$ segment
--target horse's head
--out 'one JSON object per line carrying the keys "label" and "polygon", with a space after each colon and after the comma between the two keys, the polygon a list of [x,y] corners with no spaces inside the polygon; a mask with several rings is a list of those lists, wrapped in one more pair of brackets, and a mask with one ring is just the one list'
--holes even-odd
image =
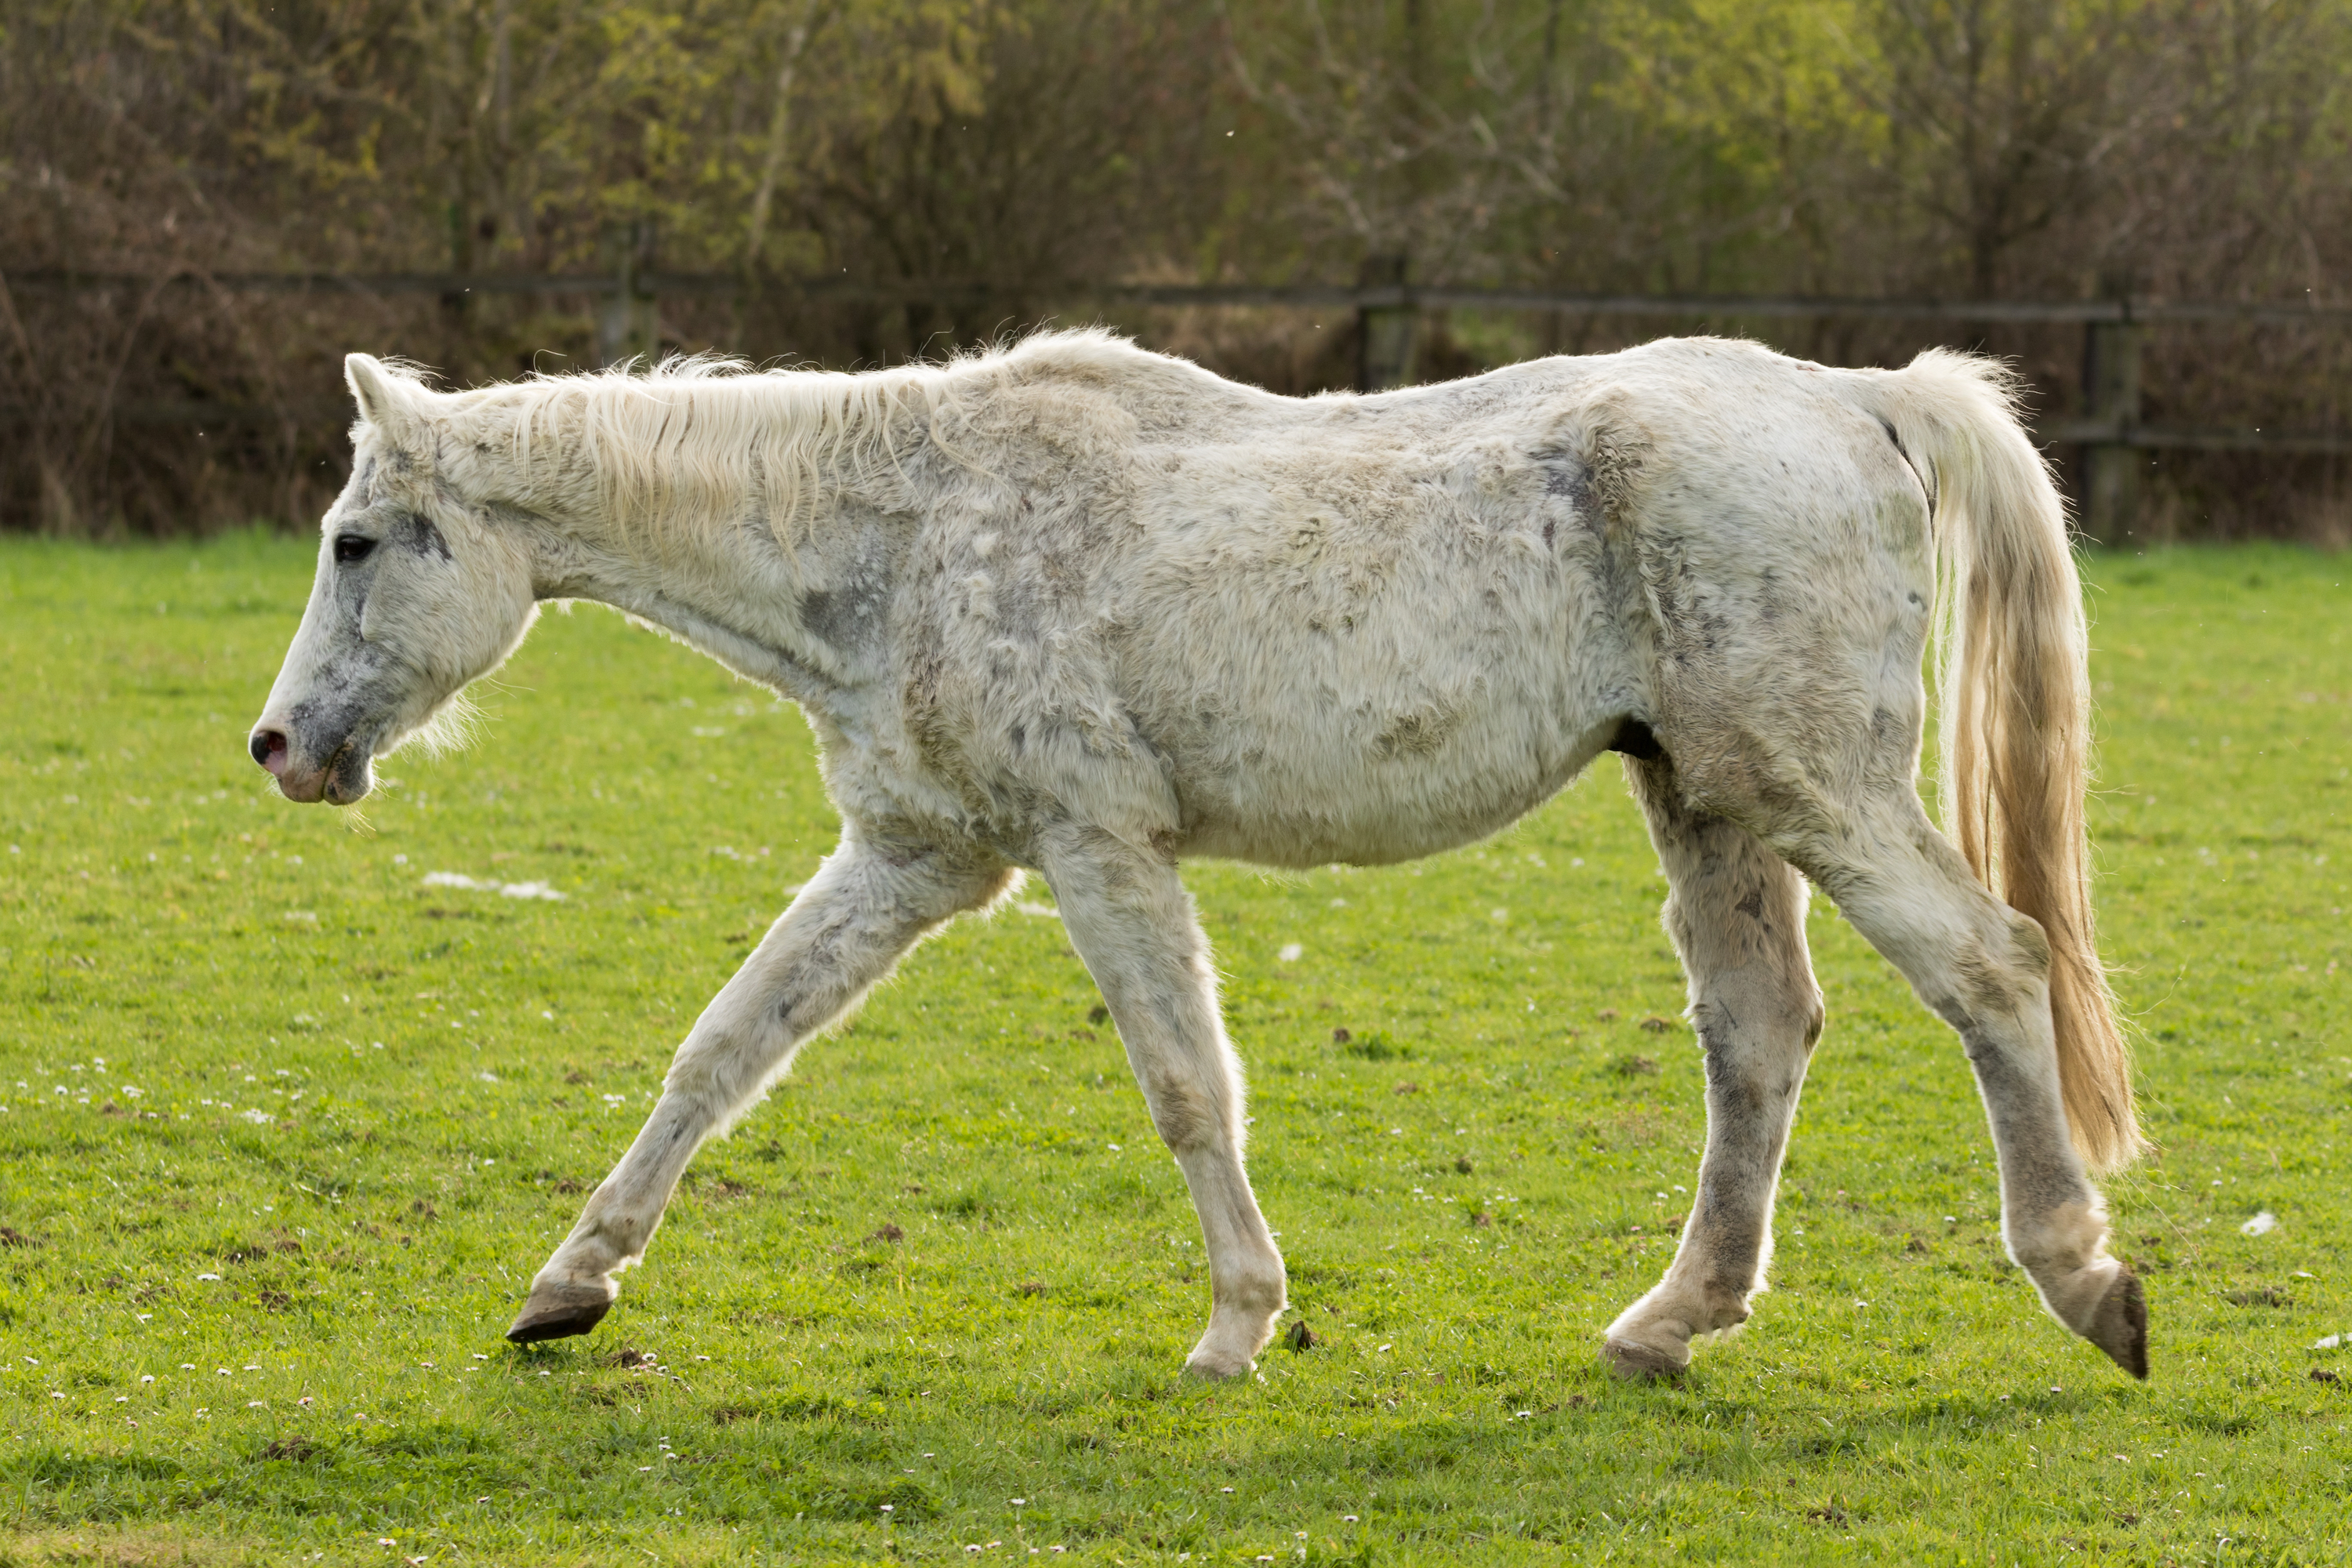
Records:
{"label": "horse's head", "polygon": [[352,805],[370,793],[373,756],[435,730],[466,684],[498,666],[519,642],[535,613],[530,552],[516,530],[495,523],[489,508],[462,493],[463,475],[452,472],[445,405],[453,404],[364,354],[346,359],[347,380],[359,406],[352,479],[325,515],[318,569],[310,599],[248,747],[289,800]]}

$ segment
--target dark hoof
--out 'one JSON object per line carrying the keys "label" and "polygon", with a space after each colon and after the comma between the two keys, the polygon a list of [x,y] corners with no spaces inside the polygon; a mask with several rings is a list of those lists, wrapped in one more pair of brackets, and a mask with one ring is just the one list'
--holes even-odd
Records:
{"label": "dark hoof", "polygon": [[2123,1269],[2105,1297],[2084,1335],[2136,1379],[2146,1380],[2148,1374],[2146,1302],[2142,1285],[2127,1268]]}
{"label": "dark hoof", "polygon": [[1679,1362],[1659,1350],[1627,1340],[1612,1337],[1605,1342],[1603,1358],[1614,1376],[1623,1381],[1648,1381],[1679,1377],[1687,1368],[1687,1361]]}
{"label": "dark hoof", "polygon": [[573,1299],[545,1303],[529,1302],[505,1336],[510,1343],[521,1344],[585,1334],[592,1331],[610,1310],[611,1300]]}

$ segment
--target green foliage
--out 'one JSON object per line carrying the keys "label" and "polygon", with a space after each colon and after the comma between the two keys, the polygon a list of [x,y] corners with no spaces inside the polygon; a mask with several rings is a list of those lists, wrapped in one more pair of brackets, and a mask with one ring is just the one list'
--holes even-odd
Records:
{"label": "green foliage", "polygon": [[[1609,763],[1508,836],[1415,866],[1275,878],[1219,864],[1190,868],[1253,1082],[1253,1169],[1315,1346],[1269,1350],[1248,1382],[1204,1388],[1177,1375],[1208,1305],[1197,1226],[1056,921],[1020,910],[950,927],[688,1174],[646,1266],[595,1337],[519,1352],[499,1339],[531,1274],[635,1131],[681,1031],[834,837],[799,720],[690,654],[598,611],[548,616],[493,689],[485,738],[462,756],[396,762],[365,826],[272,798],[241,746],[306,593],[308,550],[245,535],[201,547],[114,552],[15,540],[0,553],[0,1552],[15,1562],[824,1562],[1053,1555],[1092,1563],[1543,1561],[2333,1561],[2338,1554],[2350,1352],[2305,1349],[2352,1327],[2343,1157],[2352,1100],[2346,993],[2352,636],[2341,560],[2271,549],[2095,560],[2105,939],[2141,1040],[2143,1108],[2159,1152],[2110,1186],[2118,1245],[2149,1283],[2156,1375],[2137,1386],[2047,1321],[1999,1247],[1992,1153],[1958,1046],[1819,900],[1809,929],[1831,1009],[1785,1177],[1772,1293],[1678,1385],[1616,1386],[1596,1363],[1600,1328],[1662,1268],[1696,1165],[1703,1070],[1686,1033],[1642,1028],[1681,1005],[1653,856]],[[561,902],[425,885],[433,870],[555,885]]]}
{"label": "green foliage", "polygon": [[[2329,259],[2352,246],[2352,13],[2338,0],[1426,0],[1355,7],[1255,0],[0,0],[0,251],[9,272],[127,273],[112,290],[0,289],[0,528],[71,535],[167,534],[316,513],[341,474],[340,357],[353,347],[416,358],[464,382],[597,362],[596,296],[247,294],[204,285],[218,271],[739,274],[740,293],[664,296],[654,327],[661,349],[861,366],[971,346],[1038,322],[1094,319],[1094,282],[1348,282],[1370,260],[1407,256],[1421,280],[1587,290],[2077,297],[2105,291],[2327,302]],[[2144,376],[2168,422],[2297,430],[2336,426],[2347,341],[2326,325],[2172,331],[2151,351]],[[1458,314],[1423,355],[1425,377],[1674,330],[1753,331],[1810,358],[1905,360],[1953,324],[1774,318],[1596,321],[1551,313]],[[2320,461],[2167,454],[2154,477],[2173,501],[2141,537],[2265,531],[2340,542],[2352,527]],[[1354,323],[1332,310],[1114,312],[1116,324],[1242,378],[1297,393],[1352,383]],[[1984,345],[2021,358],[2051,413],[2068,413],[2083,351],[2076,330],[2004,327]]]}

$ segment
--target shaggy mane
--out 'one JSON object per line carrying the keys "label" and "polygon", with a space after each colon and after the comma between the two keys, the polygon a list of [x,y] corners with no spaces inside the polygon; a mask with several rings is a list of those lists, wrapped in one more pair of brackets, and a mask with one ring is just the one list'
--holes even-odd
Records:
{"label": "shaggy mane", "polygon": [[758,497],[782,543],[795,538],[828,472],[895,465],[916,442],[926,439],[953,457],[951,432],[966,398],[989,387],[1054,374],[1117,381],[1160,365],[1207,376],[1194,366],[1144,350],[1106,329],[1049,331],[935,362],[856,374],[794,367],[758,370],[740,359],[714,354],[673,357],[642,373],[628,367],[553,374],[451,395],[451,413],[485,441],[504,446],[530,491],[549,490],[592,471],[600,509],[616,530],[659,539],[709,534],[740,524],[747,497]]}

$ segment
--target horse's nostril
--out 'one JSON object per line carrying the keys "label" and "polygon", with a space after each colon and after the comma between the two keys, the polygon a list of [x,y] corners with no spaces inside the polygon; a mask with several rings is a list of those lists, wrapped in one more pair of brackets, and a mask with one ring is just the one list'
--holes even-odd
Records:
{"label": "horse's nostril", "polygon": [[287,750],[288,741],[283,732],[274,730],[257,730],[251,737],[249,750],[256,763],[268,767],[273,756],[282,754]]}

